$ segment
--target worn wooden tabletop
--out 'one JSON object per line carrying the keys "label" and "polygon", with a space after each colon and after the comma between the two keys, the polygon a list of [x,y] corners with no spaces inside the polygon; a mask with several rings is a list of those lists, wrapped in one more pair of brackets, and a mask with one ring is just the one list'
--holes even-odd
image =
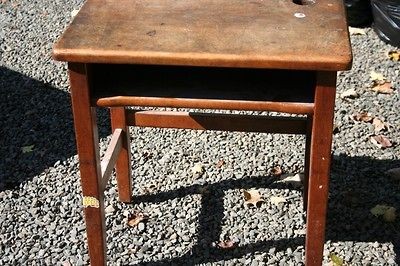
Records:
{"label": "worn wooden tabletop", "polygon": [[318,70],[344,70],[350,67],[352,57],[342,0],[316,0],[315,4],[305,5],[294,4],[292,0],[103,0],[88,0],[73,21],[59,41],[54,46],[53,55],[55,59],[63,61],[93,63],[163,64],[176,65],[240,67],[297,69]]}

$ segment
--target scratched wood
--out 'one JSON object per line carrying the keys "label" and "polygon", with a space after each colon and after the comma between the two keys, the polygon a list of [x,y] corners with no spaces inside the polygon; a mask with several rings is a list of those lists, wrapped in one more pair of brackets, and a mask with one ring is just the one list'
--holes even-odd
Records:
{"label": "scratched wood", "polygon": [[342,0],[316,0],[316,4],[306,5],[295,4],[292,0],[142,0],[110,0],[104,1],[88,0],[54,48],[53,55],[55,59],[63,61],[93,63],[124,63],[240,67],[322,70],[344,70],[349,68],[351,63],[351,53],[345,16]]}

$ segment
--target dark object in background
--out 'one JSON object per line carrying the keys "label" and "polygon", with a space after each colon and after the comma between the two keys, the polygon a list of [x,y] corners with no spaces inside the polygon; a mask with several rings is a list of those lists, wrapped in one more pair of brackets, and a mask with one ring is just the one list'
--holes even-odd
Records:
{"label": "dark object in background", "polygon": [[371,0],[372,11],[373,13],[374,23],[373,27],[378,36],[384,41],[396,46],[400,47],[400,0]]}
{"label": "dark object in background", "polygon": [[347,19],[349,26],[355,27],[366,26],[370,25],[372,21],[372,17],[371,6],[370,0],[345,0],[345,5],[347,13]]}

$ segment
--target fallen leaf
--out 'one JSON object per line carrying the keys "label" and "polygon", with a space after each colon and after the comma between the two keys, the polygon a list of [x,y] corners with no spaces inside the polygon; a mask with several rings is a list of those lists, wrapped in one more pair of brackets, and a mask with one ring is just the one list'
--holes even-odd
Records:
{"label": "fallen leaf", "polygon": [[396,218],[396,209],[393,207],[389,207],[385,212],[383,215],[383,219],[387,222],[394,222]]}
{"label": "fallen leaf", "polygon": [[209,190],[208,186],[203,186],[199,188],[198,191],[199,193],[204,195],[205,194],[209,194],[210,193]]}
{"label": "fallen leaf", "polygon": [[380,148],[387,148],[392,146],[392,144],[390,140],[386,137],[382,135],[375,135],[370,137],[371,142],[376,146]]}
{"label": "fallen leaf", "polygon": [[271,169],[271,174],[274,176],[278,176],[282,175],[283,172],[280,166],[276,166]]}
{"label": "fallen leaf", "polygon": [[375,117],[372,122],[373,126],[374,124],[375,132],[377,132],[387,129],[387,125],[380,119],[376,117]]}
{"label": "fallen leaf", "polygon": [[359,96],[357,92],[356,93],[355,89],[349,89],[345,91],[341,94],[341,96],[340,97],[344,99],[345,98],[357,98]]}
{"label": "fallen leaf", "polygon": [[236,247],[237,245],[237,243],[231,240],[224,240],[220,241],[217,245],[219,248],[224,249],[232,249]]}
{"label": "fallen leaf", "polygon": [[342,258],[341,258],[335,254],[334,253],[330,253],[329,256],[331,260],[333,265],[336,266],[341,266],[345,265],[342,263],[344,263]]}
{"label": "fallen leaf", "polygon": [[21,149],[22,153],[25,153],[23,154],[33,152],[33,150],[35,146],[36,145],[30,145],[28,146],[23,146]]}
{"label": "fallen leaf", "polygon": [[364,29],[359,28],[349,27],[349,31],[350,35],[366,35],[366,33]]}
{"label": "fallen leaf", "polygon": [[380,73],[374,72],[376,71],[371,71],[370,75],[370,79],[373,81],[383,81],[385,80],[384,76]]}
{"label": "fallen leaf", "polygon": [[271,203],[278,205],[281,203],[285,203],[286,202],[286,198],[273,196],[271,197],[270,198]]}
{"label": "fallen leaf", "polygon": [[357,113],[352,116],[353,120],[357,121],[366,122],[370,122],[374,119],[373,118],[370,113],[364,112],[360,112],[362,113]]}
{"label": "fallen leaf", "polygon": [[396,218],[396,208],[386,205],[381,205],[379,204],[370,210],[371,214],[372,214],[377,217],[379,216],[383,216],[383,219],[387,222],[393,222]]}
{"label": "fallen leaf", "polygon": [[377,217],[382,215],[386,212],[385,211],[390,207],[386,205],[381,205],[379,204],[377,205],[371,209],[370,210],[371,214],[372,214]]}
{"label": "fallen leaf", "polygon": [[285,183],[290,184],[295,187],[301,187],[302,185],[302,181],[304,177],[304,175],[302,174],[297,174],[293,175],[287,174],[288,175],[284,175],[282,179],[277,182],[281,182]]}
{"label": "fallen leaf", "polygon": [[138,225],[141,222],[148,219],[148,215],[141,212],[135,212],[128,218],[128,222],[127,223],[130,227],[134,227]]}
{"label": "fallen leaf", "polygon": [[262,202],[264,202],[260,194],[257,190],[248,190],[250,191],[243,190],[244,195],[245,199],[245,203],[248,205],[252,205],[252,206],[256,207],[260,206]]}
{"label": "fallen leaf", "polygon": [[400,52],[398,51],[389,51],[388,54],[389,59],[393,61],[400,61]]}
{"label": "fallen leaf", "polygon": [[222,166],[226,164],[224,160],[220,160],[216,163],[216,167],[219,168],[223,167]]}
{"label": "fallen leaf", "polygon": [[383,84],[379,84],[379,83],[374,85],[371,89],[372,90],[378,93],[385,94],[393,94],[394,92],[394,88],[393,90],[391,82],[384,82]]}
{"label": "fallen leaf", "polygon": [[396,181],[400,181],[400,167],[398,168],[394,168],[386,171],[385,173],[391,177],[392,179],[392,180]]}
{"label": "fallen leaf", "polygon": [[192,173],[196,175],[202,175],[204,173],[204,169],[202,164],[198,163],[194,165],[191,170],[192,170]]}

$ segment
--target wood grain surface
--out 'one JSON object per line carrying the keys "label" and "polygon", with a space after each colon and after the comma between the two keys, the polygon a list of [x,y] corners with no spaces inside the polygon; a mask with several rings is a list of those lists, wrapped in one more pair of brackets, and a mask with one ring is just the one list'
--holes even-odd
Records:
{"label": "wood grain surface", "polygon": [[306,5],[295,4],[292,0],[142,0],[108,0],[102,1],[88,0],[73,21],[59,41],[54,45],[53,58],[63,61],[91,63],[119,63],[238,67],[319,70],[342,70],[349,69],[352,58],[342,0],[316,0],[316,4]]}

